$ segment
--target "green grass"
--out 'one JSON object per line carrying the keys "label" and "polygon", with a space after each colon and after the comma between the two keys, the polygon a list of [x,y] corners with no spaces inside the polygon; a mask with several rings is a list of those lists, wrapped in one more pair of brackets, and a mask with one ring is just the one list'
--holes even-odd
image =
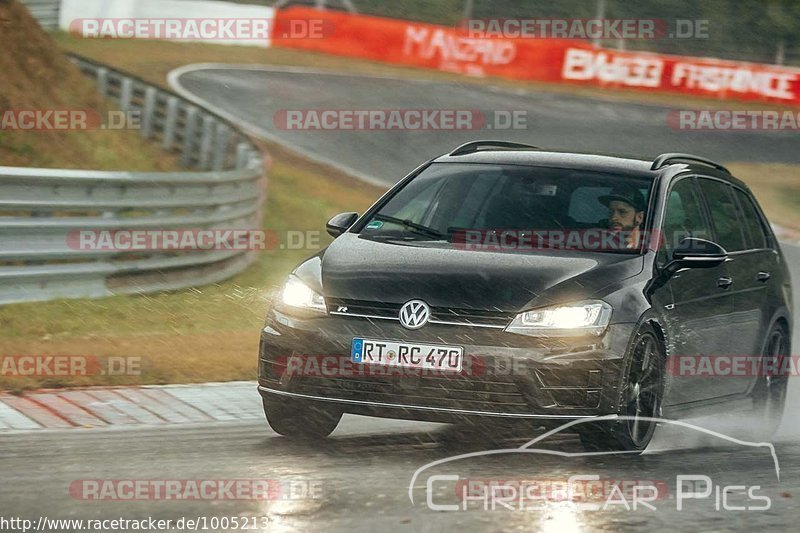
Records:
{"label": "green grass", "polygon": [[[0,110],[95,110],[101,115],[113,108],[112,104],[97,93],[95,84],[81,73],[58,48],[52,37],[37,25],[26,8],[17,2],[7,3],[0,2],[0,89]],[[161,150],[158,145],[142,139],[136,130],[25,130],[7,129],[0,132],[0,165],[57,168],[80,168],[105,170],[152,171],[172,171],[179,168],[176,157]]]}

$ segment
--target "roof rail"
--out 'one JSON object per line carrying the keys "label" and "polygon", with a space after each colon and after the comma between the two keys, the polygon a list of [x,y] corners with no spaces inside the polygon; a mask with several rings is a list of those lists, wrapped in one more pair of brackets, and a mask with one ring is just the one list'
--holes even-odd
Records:
{"label": "roof rail", "polygon": [[493,147],[511,149],[532,149],[537,150],[541,148],[531,145],[507,141],[487,140],[479,140],[466,143],[459,146],[449,153],[450,156],[454,156],[463,155],[479,151],[479,149],[484,147],[489,148]]}
{"label": "roof rail", "polygon": [[709,159],[689,154],[681,153],[664,153],[655,158],[651,166],[651,170],[658,170],[671,163],[674,161],[684,161],[700,163],[710,166],[716,169],[730,174],[730,171],[724,166]]}

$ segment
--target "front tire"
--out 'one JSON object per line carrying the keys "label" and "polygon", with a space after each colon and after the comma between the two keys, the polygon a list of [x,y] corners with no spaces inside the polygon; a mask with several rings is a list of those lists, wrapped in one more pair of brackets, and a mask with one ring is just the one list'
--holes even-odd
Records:
{"label": "front tire", "polygon": [[790,352],[790,344],[788,331],[781,325],[775,325],[767,337],[762,355],[764,363],[752,392],[753,406],[753,416],[752,437],[758,440],[771,438],[780,426],[785,406],[788,387],[788,376],[784,363]]}
{"label": "front tire", "polygon": [[334,431],[342,417],[342,413],[326,405],[293,398],[285,398],[277,396],[262,399],[265,415],[269,426],[277,433],[288,438],[299,440],[320,440],[326,438]]}
{"label": "front tire", "polygon": [[665,387],[665,349],[653,326],[648,324],[639,329],[626,357],[626,365],[625,376],[620,394],[620,407],[619,414],[627,418],[620,420],[585,424],[578,430],[584,450],[592,452],[614,451],[635,454],[643,452],[651,440],[657,424],[656,420],[649,420],[660,416]]}

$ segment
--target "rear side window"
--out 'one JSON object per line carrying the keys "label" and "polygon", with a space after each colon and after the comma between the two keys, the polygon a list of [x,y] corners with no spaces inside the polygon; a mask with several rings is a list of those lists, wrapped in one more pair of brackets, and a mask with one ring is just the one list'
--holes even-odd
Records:
{"label": "rear side window", "polygon": [[731,187],[721,182],[708,179],[700,179],[699,182],[707,201],[716,237],[718,243],[729,252],[741,251],[747,249],[743,231],[743,222],[739,218]]}
{"label": "rear side window", "polygon": [[762,249],[768,247],[768,238],[760,216],[756,209],[752,198],[746,192],[734,188],[734,193],[738,199],[741,208],[745,230],[749,237],[749,248],[754,249]]}

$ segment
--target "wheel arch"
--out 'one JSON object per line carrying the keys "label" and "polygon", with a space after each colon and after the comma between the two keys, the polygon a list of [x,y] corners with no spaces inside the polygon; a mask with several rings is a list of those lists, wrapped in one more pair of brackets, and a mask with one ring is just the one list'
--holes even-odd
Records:
{"label": "wheel arch", "polygon": [[768,326],[765,331],[765,334],[772,330],[776,325],[780,325],[785,328],[788,337],[789,349],[791,352],[792,336],[793,333],[792,328],[792,314],[785,308],[781,308],[775,312]]}
{"label": "wheel arch", "polygon": [[632,345],[637,333],[646,325],[651,327],[654,331],[664,350],[664,389],[662,403],[663,406],[670,393],[672,382],[671,377],[668,371],[672,351],[670,348],[670,339],[668,329],[664,319],[656,313],[654,309],[650,308],[641,315],[629,342],[628,351],[630,352]]}

